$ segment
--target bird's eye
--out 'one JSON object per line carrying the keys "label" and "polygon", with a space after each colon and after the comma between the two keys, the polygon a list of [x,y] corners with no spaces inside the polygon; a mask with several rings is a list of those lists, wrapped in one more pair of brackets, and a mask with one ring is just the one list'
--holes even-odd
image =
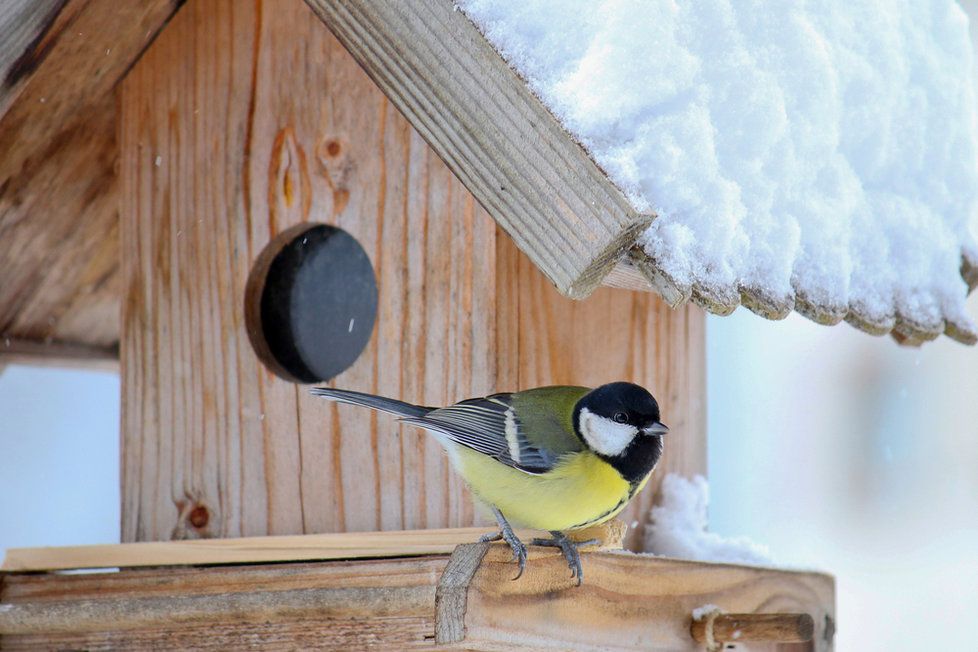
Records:
{"label": "bird's eye", "polygon": [[614,413],[613,420],[618,423],[622,424],[626,423],[628,419],[626,414],[622,412]]}

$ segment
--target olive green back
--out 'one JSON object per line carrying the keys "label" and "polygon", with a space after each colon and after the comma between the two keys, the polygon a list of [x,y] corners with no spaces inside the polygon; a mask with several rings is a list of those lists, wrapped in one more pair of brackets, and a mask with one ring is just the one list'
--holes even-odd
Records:
{"label": "olive green back", "polygon": [[522,425],[521,431],[525,433],[529,441],[535,446],[549,451],[557,455],[564,453],[585,450],[585,445],[575,433],[573,421],[573,413],[576,403],[591,390],[585,387],[571,386],[549,386],[519,392],[512,395],[512,404]]}

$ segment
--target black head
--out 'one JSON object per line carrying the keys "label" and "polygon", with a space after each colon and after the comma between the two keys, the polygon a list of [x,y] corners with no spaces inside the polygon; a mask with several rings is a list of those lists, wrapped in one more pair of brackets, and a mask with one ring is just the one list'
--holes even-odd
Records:
{"label": "black head", "polygon": [[579,400],[574,410],[574,425],[578,435],[589,448],[616,468],[630,482],[639,482],[652,470],[662,452],[662,436],[668,430],[660,421],[659,407],[653,396],[641,386],[626,382],[614,382],[594,389]]}

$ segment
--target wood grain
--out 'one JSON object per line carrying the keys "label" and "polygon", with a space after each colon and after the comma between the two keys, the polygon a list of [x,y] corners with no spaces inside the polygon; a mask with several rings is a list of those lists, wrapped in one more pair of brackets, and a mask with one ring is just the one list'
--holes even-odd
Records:
{"label": "wood grain", "polygon": [[[331,533],[327,534],[210,539],[95,545],[7,549],[0,571],[17,572],[111,568],[157,567],[171,565],[225,564],[408,556],[450,553],[456,546],[477,541],[489,528],[461,528],[376,532]],[[619,520],[576,532],[574,538],[580,541],[599,539],[600,545],[581,548],[585,550],[621,549],[624,532]],[[535,536],[543,536],[541,532],[519,530],[519,537],[528,542]]]}
{"label": "wood grain", "polygon": [[[447,582],[466,594],[451,617],[461,618],[460,639],[450,649],[485,650],[613,650],[693,651],[703,649],[690,635],[691,611],[710,602],[728,611],[748,614],[807,613],[814,618],[814,650],[831,651],[831,630],[834,619],[834,589],[831,577],[814,573],[682,561],[621,553],[585,553],[582,560],[587,580],[577,588],[558,552],[532,547],[525,575],[512,582],[513,565],[505,546],[492,545],[474,571],[448,576],[448,555],[381,560],[238,566],[149,568],[83,575],[5,573],[0,576],[0,633],[4,649],[111,649],[126,648],[235,649],[258,646],[280,649],[314,646],[323,649],[435,649],[435,633],[448,605],[436,612],[438,587]],[[465,546],[452,555],[456,558],[477,546]]]}
{"label": "wood grain", "polygon": [[501,387],[522,389],[551,384],[575,384],[589,386],[620,380],[632,381],[649,389],[658,400],[664,422],[670,426],[663,457],[646,489],[635,497],[620,518],[633,527],[628,535],[626,547],[641,550],[648,513],[663,477],[671,471],[689,477],[698,474],[706,475],[705,313],[690,304],[672,310],[656,295],[602,287],[585,301],[573,301],[560,295],[506,237],[500,237],[497,245],[498,287],[497,321]]}
{"label": "wood grain", "polygon": [[420,2],[372,2],[368,0],[306,0],[313,9],[463,183],[558,289],[570,297],[583,298],[592,292],[650,222],[653,216],[637,214],[622,194],[484,38],[473,23],[448,0]]}
{"label": "wood grain", "polygon": [[21,85],[21,80],[30,73],[31,66],[35,64],[36,57],[31,57],[30,52],[41,49],[47,34],[65,3],[64,0],[7,0],[0,5],[0,87],[0,118],[16,97],[16,91]]}
{"label": "wood grain", "polygon": [[[43,146],[7,177],[0,171],[0,269],[4,279],[0,286],[0,334],[4,337],[37,341],[55,341],[101,348],[116,345],[119,331],[118,236],[117,185],[113,167],[117,156],[114,99],[111,95],[90,109],[89,117],[62,131],[53,141]],[[7,156],[0,158],[0,168],[7,168]],[[0,142],[3,138],[3,124],[0,124]],[[13,147],[10,156],[18,155]]]}
{"label": "wood grain", "polygon": [[13,1],[0,3],[0,40],[5,44],[0,59],[0,260],[0,336],[102,347],[117,344],[119,331],[119,303],[117,187],[114,168],[117,158],[114,86],[180,4],[175,0],[118,3],[113,0],[46,0],[28,3]]}
{"label": "wood grain", "polygon": [[348,650],[381,647],[388,649],[430,648],[434,629],[434,599],[436,582],[448,560],[446,556],[392,561],[364,561],[356,563],[288,564],[237,567],[144,569],[108,574],[74,575],[5,575],[0,626],[4,649],[238,649],[247,648]]}
{"label": "wood grain", "polygon": [[309,396],[305,388],[282,381],[260,365],[248,342],[243,319],[244,289],[250,266],[274,235],[306,219],[328,222],[344,228],[360,241],[370,256],[379,284],[378,320],[372,343],[353,367],[335,379],[335,385],[427,404],[442,404],[495,390],[495,225],[304,3],[189,2],[123,82],[121,144],[123,275],[123,541],[467,526],[476,522],[471,500],[437,443],[419,430],[398,427],[394,420]]}
{"label": "wood grain", "polygon": [[702,605],[714,604],[731,613],[808,613],[815,622],[814,649],[820,652],[831,650],[835,615],[833,579],[828,575],[721,564],[685,561],[625,553],[596,553],[583,556],[585,583],[577,589],[560,555],[532,549],[525,576],[518,582],[508,581],[513,571],[504,550],[491,549],[473,579],[467,601],[465,646],[470,649],[516,650],[655,650],[660,651],[703,650],[690,636],[691,612]]}

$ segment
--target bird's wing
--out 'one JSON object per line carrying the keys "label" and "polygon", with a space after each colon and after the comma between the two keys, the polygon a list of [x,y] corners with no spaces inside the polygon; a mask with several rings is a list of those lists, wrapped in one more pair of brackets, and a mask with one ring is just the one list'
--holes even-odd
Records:
{"label": "bird's wing", "polygon": [[[403,418],[402,421],[439,433],[456,443],[494,458],[504,464],[528,473],[542,473],[551,469],[562,454],[581,449],[581,445],[572,432],[562,436],[552,433],[533,433],[528,430],[525,422],[544,423],[538,413],[528,414],[515,408],[513,403],[520,404],[519,395],[506,393],[466,400],[447,407],[436,409],[422,416]],[[555,427],[560,427],[559,420],[551,419]]]}

